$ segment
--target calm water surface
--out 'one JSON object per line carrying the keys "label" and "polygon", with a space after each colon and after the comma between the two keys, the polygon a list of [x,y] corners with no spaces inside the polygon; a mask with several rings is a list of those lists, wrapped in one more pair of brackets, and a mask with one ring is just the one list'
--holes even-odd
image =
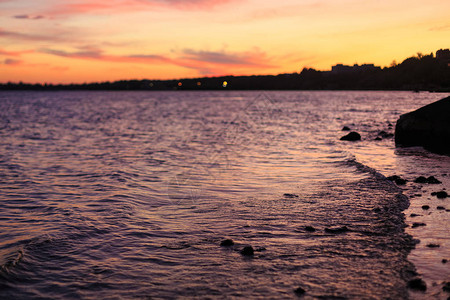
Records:
{"label": "calm water surface", "polygon": [[[428,195],[433,191],[450,186],[446,172],[450,169],[450,159],[417,149],[395,150],[392,138],[374,141],[381,130],[391,133],[399,115],[444,97],[440,94],[396,92],[32,92],[2,92],[0,99],[0,297],[5,298],[86,298],[239,298],[295,298],[294,288],[303,287],[307,299],[340,297],[352,299],[407,298],[406,282],[416,267],[429,286],[428,294],[409,294],[413,297],[446,297],[440,288],[450,274],[441,260],[448,257],[449,204]],[[344,124],[360,132],[364,140],[354,143],[340,141]],[[411,183],[419,175],[434,175],[444,183],[435,187]],[[408,178],[408,184],[401,189],[383,177],[395,174]],[[256,249],[254,257],[243,257],[239,251],[248,244]],[[408,199],[404,195],[410,196],[411,206],[405,214],[417,213],[420,217],[403,219],[401,211],[407,207]],[[350,230],[336,235],[324,229],[345,226]],[[404,223],[426,222],[426,227],[404,229]],[[219,247],[225,237],[236,241],[233,247]],[[410,253],[413,243],[411,235],[422,242]],[[430,242],[439,243],[441,247],[431,249],[425,246]],[[421,211],[422,203],[430,204],[430,211]],[[447,210],[436,210],[437,205],[447,205]],[[314,226],[315,232],[306,231],[304,226]]]}

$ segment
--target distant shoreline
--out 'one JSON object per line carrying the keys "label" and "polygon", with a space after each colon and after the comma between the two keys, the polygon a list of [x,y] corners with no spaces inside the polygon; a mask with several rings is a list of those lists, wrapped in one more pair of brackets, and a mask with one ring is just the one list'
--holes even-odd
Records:
{"label": "distant shoreline", "polygon": [[31,90],[35,91],[70,90],[130,91],[193,90],[197,91],[206,90],[291,90],[337,90],[411,91],[450,92],[450,58],[436,56],[432,54],[426,55],[418,54],[417,56],[408,58],[399,64],[394,63],[389,67],[381,68],[370,65],[354,66],[335,65],[331,71],[320,71],[306,67],[299,73],[271,75],[228,76],[210,77],[170,80],[126,80],[73,84],[44,84],[40,83],[34,84],[20,82],[16,83],[9,82],[0,84],[0,90]]}

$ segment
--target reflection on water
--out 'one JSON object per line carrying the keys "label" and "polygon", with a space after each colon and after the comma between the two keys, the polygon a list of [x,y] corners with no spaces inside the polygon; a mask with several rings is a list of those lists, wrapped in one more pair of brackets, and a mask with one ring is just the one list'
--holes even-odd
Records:
{"label": "reflection on water", "polygon": [[[12,298],[42,297],[47,298],[174,297],[178,295],[205,297],[295,297],[293,290],[301,285],[311,297],[344,296],[350,298],[379,298],[388,293],[397,299],[406,297],[404,274],[412,266],[405,260],[411,241],[402,231],[400,212],[405,200],[398,196],[399,189],[359,163],[367,165],[386,175],[397,173],[410,177],[434,168],[434,157],[426,162],[413,156],[395,155],[391,139],[373,140],[381,130],[393,132],[392,126],[400,114],[438,99],[443,95],[382,92],[124,92],[0,93],[0,201],[0,266],[0,295]],[[360,132],[364,140],[356,143],[339,142],[344,124]],[[238,251],[248,244],[256,249],[253,259],[243,258]],[[324,228],[346,225],[350,230],[341,234],[328,233]],[[231,237],[237,244],[230,248],[219,247],[220,240]],[[443,211],[442,222],[448,225],[448,212]],[[422,163],[410,170],[411,159]],[[305,230],[305,225],[316,228],[314,234]]]}

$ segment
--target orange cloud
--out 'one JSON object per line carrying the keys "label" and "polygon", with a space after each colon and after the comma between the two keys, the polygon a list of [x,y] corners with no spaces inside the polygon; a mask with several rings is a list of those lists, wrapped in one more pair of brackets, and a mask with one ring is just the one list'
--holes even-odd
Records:
{"label": "orange cloud", "polygon": [[[32,50],[16,51],[8,51],[1,49],[0,50],[0,55],[9,56],[19,56],[23,54],[35,52]],[[0,34],[1,36],[1,31]]]}
{"label": "orange cloud", "polygon": [[223,51],[213,52],[215,51],[196,51],[191,49],[187,49],[183,51],[182,55],[175,58],[171,58],[163,55],[147,54],[119,55],[110,55],[106,54],[100,49],[87,47],[79,51],[69,52],[61,50],[49,49],[40,49],[39,52],[52,55],[68,58],[94,60],[107,62],[122,63],[155,64],[168,64],[196,70],[200,75],[208,75],[229,74],[231,69],[235,72],[241,70],[269,69],[275,67],[267,58],[265,53],[259,51],[236,53],[227,53]]}
{"label": "orange cloud", "polygon": [[18,65],[22,63],[22,61],[21,60],[13,59],[5,59],[3,62],[4,65]]}

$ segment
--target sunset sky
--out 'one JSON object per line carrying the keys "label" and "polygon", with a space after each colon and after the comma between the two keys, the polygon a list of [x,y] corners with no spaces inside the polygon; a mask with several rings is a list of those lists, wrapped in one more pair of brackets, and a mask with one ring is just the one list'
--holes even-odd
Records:
{"label": "sunset sky", "polygon": [[427,54],[442,48],[450,48],[450,0],[392,0],[388,1],[374,0],[285,0],[281,1],[261,0],[104,0],[97,1],[77,0],[0,0],[0,82],[60,83],[101,81],[125,79],[171,79],[223,75],[273,74],[299,72],[304,67],[312,67],[321,70],[328,70],[336,63],[352,64],[372,63],[386,67],[394,60],[400,61],[419,52]]}

